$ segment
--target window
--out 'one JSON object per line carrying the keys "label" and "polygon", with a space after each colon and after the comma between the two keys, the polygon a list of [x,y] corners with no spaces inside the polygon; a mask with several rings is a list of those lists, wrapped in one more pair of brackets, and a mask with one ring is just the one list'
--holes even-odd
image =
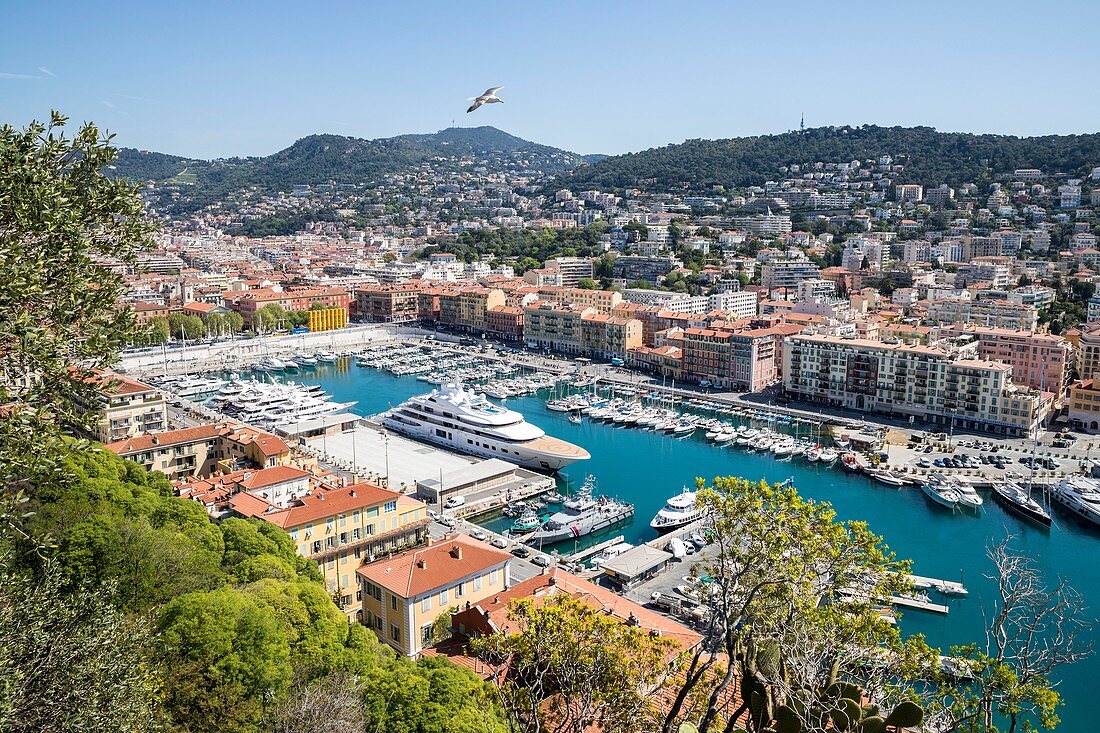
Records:
{"label": "window", "polygon": [[397,597],[391,593],[390,597],[391,603],[391,609],[396,611],[397,609]]}
{"label": "window", "polygon": [[426,612],[430,610],[431,606],[431,601],[430,597],[425,597],[421,602],[421,611]]}
{"label": "window", "polygon": [[489,572],[489,581],[490,585],[497,583],[498,570],[494,569]]}
{"label": "window", "polygon": [[397,501],[388,501],[384,506],[384,512],[388,513],[396,511],[397,505]]}
{"label": "window", "polygon": [[441,606],[447,604],[449,599],[448,590],[445,589],[439,593],[439,602]]}
{"label": "window", "polygon": [[454,595],[457,599],[463,597],[464,593],[464,587],[463,583],[460,583],[454,587]]}
{"label": "window", "polygon": [[400,643],[400,631],[399,627],[395,625],[391,625],[391,639],[396,642]]}
{"label": "window", "polygon": [[421,632],[421,643],[424,645],[429,645],[432,643],[433,629],[432,625],[430,624],[422,627]]}
{"label": "window", "polygon": [[473,590],[478,592],[481,588],[482,584],[482,575],[477,575],[473,580]]}

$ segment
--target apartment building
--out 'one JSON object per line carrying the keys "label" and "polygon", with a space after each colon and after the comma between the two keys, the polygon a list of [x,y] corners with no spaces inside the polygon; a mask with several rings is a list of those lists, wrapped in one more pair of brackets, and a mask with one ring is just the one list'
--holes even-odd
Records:
{"label": "apartment building", "polygon": [[265,468],[289,464],[291,457],[290,447],[278,436],[251,428],[223,423],[203,425],[136,436],[109,443],[105,447],[119,456],[140,463],[146,470],[162,472],[173,482],[210,476],[215,473],[226,473],[252,467]]}
{"label": "apartment building", "polygon": [[588,258],[572,257],[559,257],[546,260],[544,268],[558,273],[558,284],[564,287],[575,287],[580,280],[594,278],[594,261]]}
{"label": "apartment building", "polygon": [[594,308],[584,308],[577,306],[561,306],[550,303],[538,303],[524,309],[524,340],[540,348],[550,349],[566,354],[595,356],[601,358],[619,357],[624,358],[629,350],[643,345],[643,325],[640,320],[601,313]]}
{"label": "apartment building", "polygon": [[234,511],[243,516],[256,517],[284,529],[294,542],[300,555],[316,562],[322,573],[326,587],[338,600],[338,605],[351,616],[358,616],[362,608],[360,586],[356,574],[362,565],[395,553],[425,544],[428,540],[428,518],[424,504],[415,499],[366,482],[335,488],[323,487],[296,499],[284,508],[275,508],[252,493],[237,494],[232,501]]}
{"label": "apartment building", "polygon": [[361,319],[374,323],[406,323],[416,321],[419,313],[419,294],[416,288],[405,286],[390,286],[381,285],[372,287],[358,288],[355,292],[355,305],[357,314]]}
{"label": "apartment building", "polygon": [[622,255],[615,258],[613,265],[613,277],[630,282],[641,280],[656,284],[670,272],[683,266],[683,262],[672,256]]}
{"label": "apartment building", "polygon": [[243,318],[245,329],[254,329],[256,325],[255,317],[256,312],[268,305],[276,305],[288,311],[308,311],[314,306],[319,304],[329,308],[343,309],[346,313],[350,310],[352,297],[346,288],[339,287],[326,288],[294,288],[283,290],[264,288],[225,294],[224,303],[225,308],[237,311]]}
{"label": "apartment building", "polygon": [[101,442],[109,443],[146,433],[161,431],[167,429],[167,414],[164,396],[157,390],[136,380],[111,372],[98,372],[87,379],[99,394],[95,404],[85,405],[84,409],[101,413],[93,436]]}
{"label": "apartment building", "polygon": [[625,300],[647,306],[655,306],[672,311],[685,313],[694,312],[704,312],[709,310],[709,300],[707,296],[693,296],[683,293],[642,288],[627,288],[623,293]]}
{"label": "apartment building", "polygon": [[510,341],[522,341],[524,334],[524,309],[517,306],[499,305],[488,308],[486,315],[486,332],[492,337]]}
{"label": "apartment building", "polygon": [[758,293],[749,291],[732,290],[709,295],[709,310],[721,310],[736,319],[756,317],[758,311],[758,303],[759,297]]}
{"label": "apartment building", "polygon": [[900,203],[918,203],[923,199],[924,193],[924,189],[922,185],[918,184],[903,184],[895,186],[895,194],[896,200]]}
{"label": "apartment building", "polygon": [[938,299],[930,302],[927,311],[927,320],[930,325],[957,324],[973,324],[982,326],[1027,331],[1034,331],[1038,324],[1037,309],[1032,305],[1021,303],[1012,303],[1006,300],[984,300],[972,301],[952,299]]}
{"label": "apartment building", "polygon": [[1090,378],[1073,383],[1068,390],[1068,417],[1070,424],[1076,428],[1092,433],[1100,433],[1100,382]]}
{"label": "apartment building", "polygon": [[414,657],[433,642],[435,621],[444,615],[448,622],[452,613],[464,607],[499,595],[511,586],[511,555],[463,535],[447,537],[425,547],[400,553],[387,559],[364,565],[357,570],[362,601],[359,620],[373,630],[380,639],[404,656]]}
{"label": "apartment building", "polygon": [[479,287],[470,287],[459,290],[443,292],[439,297],[439,322],[470,333],[484,333],[487,328],[487,312],[493,307],[505,305],[505,295],[502,290]]}
{"label": "apartment building", "polygon": [[579,288],[551,287],[543,287],[537,292],[541,300],[574,306],[582,308],[592,308],[602,313],[611,313],[623,300],[623,296],[619,291],[603,290],[591,290]]}
{"label": "apartment building", "polygon": [[582,316],[581,321],[582,344],[587,353],[594,357],[606,359],[615,358],[625,359],[630,350],[642,346],[643,325],[639,320],[599,313]]}
{"label": "apartment building", "polygon": [[947,426],[1025,437],[1044,420],[1052,405],[1052,399],[1013,383],[1010,364],[962,358],[941,348],[815,335],[797,335],[787,339],[784,346],[784,385],[788,395],[797,400],[901,417]]}
{"label": "apartment building", "polygon": [[1072,349],[1069,343],[1060,336],[1016,330],[957,325],[941,330],[941,337],[976,340],[978,347],[978,355],[981,359],[1001,362],[1011,366],[1013,383],[1036,389],[1054,393],[1059,399],[1063,394],[1070,375]]}
{"label": "apartment building", "polygon": [[785,337],[803,331],[801,325],[781,324],[773,326],[736,328],[728,330],[719,328],[709,329],[689,328],[682,330],[680,346],[682,353],[681,377],[687,381],[708,381],[715,387],[753,392],[762,390],[780,379],[782,364],[782,342]]}
{"label": "apartment building", "polygon": [[817,265],[807,260],[797,259],[777,259],[763,264],[761,271],[761,285],[769,290],[786,289],[794,290],[802,280],[813,279],[820,279],[820,271]]}
{"label": "apartment building", "polygon": [[1077,343],[1076,360],[1077,374],[1079,378],[1087,380],[1095,379],[1100,381],[1100,327],[1094,327],[1087,330],[1082,330]]}

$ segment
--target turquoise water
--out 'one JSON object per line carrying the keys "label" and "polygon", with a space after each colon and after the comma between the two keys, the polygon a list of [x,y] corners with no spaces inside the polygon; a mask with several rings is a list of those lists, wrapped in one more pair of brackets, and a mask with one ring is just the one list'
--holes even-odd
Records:
{"label": "turquoise water", "polygon": [[[952,608],[947,616],[908,610],[900,626],[907,632],[923,632],[932,644],[942,646],[983,640],[982,599],[992,601],[994,586],[985,576],[993,570],[985,554],[988,543],[1014,533],[1016,550],[1035,559],[1051,581],[1062,576],[1088,599],[1100,595],[1100,565],[1096,561],[1100,535],[1055,512],[1055,526],[1048,532],[1027,525],[1006,512],[987,496],[982,515],[952,514],[931,505],[917,488],[898,490],[843,471],[796,459],[787,461],[709,444],[700,433],[684,438],[587,421],[577,426],[568,422],[563,414],[548,411],[541,397],[510,398],[506,404],[553,435],[588,448],[593,458],[562,471],[562,480],[576,487],[589,472],[598,479],[599,492],[633,502],[637,510],[632,522],[613,531],[630,542],[645,541],[657,535],[647,524],[666,499],[696,478],[733,475],[776,482],[792,477],[802,495],[832,503],[841,519],[864,519],[900,557],[912,558],[915,574],[964,582],[970,592],[969,598],[944,601]],[[358,400],[354,412],[369,416],[433,387],[427,383],[345,363],[286,378],[320,385],[340,401]],[[1100,656],[1094,656],[1066,670],[1060,690],[1066,699],[1059,731],[1095,730],[1090,721],[1100,716],[1100,697],[1092,693],[1093,682],[1100,677]]]}

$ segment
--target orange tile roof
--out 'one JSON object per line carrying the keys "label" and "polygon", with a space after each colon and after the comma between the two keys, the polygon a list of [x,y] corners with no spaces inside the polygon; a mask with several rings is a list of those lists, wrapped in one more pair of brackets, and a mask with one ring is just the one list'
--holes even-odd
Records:
{"label": "orange tile roof", "polygon": [[373,484],[362,482],[341,488],[321,489],[298,499],[294,506],[265,515],[265,520],[284,528],[299,525],[334,515],[381,504],[388,501],[397,501],[403,499],[414,501],[396,492],[389,491]]}
{"label": "orange tile roof", "polygon": [[362,566],[356,571],[359,575],[401,597],[408,599],[451,584],[461,579],[483,572],[507,562],[511,559],[511,555],[495,549],[487,544],[462,535],[446,538],[428,547],[406,551],[388,559]]}

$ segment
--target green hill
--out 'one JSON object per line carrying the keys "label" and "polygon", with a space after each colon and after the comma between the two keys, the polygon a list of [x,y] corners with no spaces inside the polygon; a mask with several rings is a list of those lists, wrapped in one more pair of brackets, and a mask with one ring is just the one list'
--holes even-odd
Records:
{"label": "green hill", "polygon": [[470,163],[484,165],[492,171],[521,168],[554,175],[588,162],[586,157],[519,138],[492,127],[451,128],[432,134],[417,134],[370,140],[327,134],[313,135],[300,139],[288,148],[267,156],[206,161],[131,149],[121,149],[113,173],[133,180],[191,187],[185,196],[196,207],[242,188],[258,187],[271,191],[289,191],[297,184],[347,184],[370,183],[387,174],[409,172],[430,161],[457,168]]}
{"label": "green hill", "polygon": [[886,154],[905,166],[904,181],[935,185],[942,183],[956,185],[1022,167],[1033,167],[1052,172],[1083,173],[1100,163],[1100,134],[1031,137],[939,132],[929,127],[815,127],[801,132],[716,140],[693,140],[630,154],[607,157],[556,179],[552,188],[618,188],[636,186],[652,189],[706,191],[717,185],[736,188],[763,182],[781,175],[780,168],[787,165],[874,159]]}

